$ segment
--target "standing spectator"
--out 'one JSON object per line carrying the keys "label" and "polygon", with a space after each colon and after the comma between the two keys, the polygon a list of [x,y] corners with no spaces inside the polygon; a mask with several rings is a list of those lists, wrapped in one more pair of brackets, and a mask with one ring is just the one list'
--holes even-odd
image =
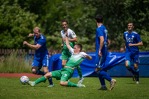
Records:
{"label": "standing spectator", "polygon": [[108,55],[108,51],[107,47],[108,43],[108,39],[107,34],[108,36],[107,32],[108,33],[106,28],[103,24],[103,17],[101,15],[97,15],[95,19],[96,19],[97,26],[96,31],[96,58],[95,62],[96,66],[95,72],[97,72],[101,86],[102,87],[98,90],[107,90],[106,83],[105,84],[105,79],[110,82],[110,89],[111,91],[114,87],[116,83],[116,80],[111,78],[107,73],[108,68],[109,70],[108,66],[105,65],[107,56]]}
{"label": "standing spectator", "polygon": [[[46,39],[44,35],[42,34],[41,33],[41,32],[39,27],[35,27],[33,30],[34,33],[33,34],[31,33],[30,32],[29,37],[33,37],[32,36],[34,37],[34,44],[31,44],[26,41],[23,42],[23,44],[34,50],[35,50],[34,59],[32,63],[32,69],[31,69],[33,74],[42,75],[43,75],[49,71],[48,69],[49,61],[49,56],[48,51],[46,45]],[[53,85],[52,78],[47,79],[49,80],[49,86],[47,87],[53,87]],[[43,71],[41,71],[41,69],[43,66]]]}
{"label": "standing spectator", "polygon": [[[123,35],[125,42],[126,49],[125,54],[125,65],[128,70],[133,74],[133,80],[135,80],[137,85],[138,83],[139,85],[139,70],[138,66],[139,62],[139,50],[138,46],[142,46],[143,44],[142,40],[141,40],[140,36],[137,32],[133,31],[134,27],[133,23],[131,22],[129,22],[128,25],[128,31],[124,32],[124,35]],[[134,67],[131,67],[131,59],[133,62]]]}

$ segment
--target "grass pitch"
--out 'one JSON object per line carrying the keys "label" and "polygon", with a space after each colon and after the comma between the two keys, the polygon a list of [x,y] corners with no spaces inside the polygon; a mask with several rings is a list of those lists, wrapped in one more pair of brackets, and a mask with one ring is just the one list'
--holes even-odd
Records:
{"label": "grass pitch", "polygon": [[[48,81],[45,83],[41,83],[37,85],[34,87],[32,87],[28,85],[22,85],[19,80],[19,78],[0,78],[0,99],[149,99],[149,78],[140,78],[140,84],[134,84],[136,83],[132,81],[132,78],[115,78],[117,81],[115,88],[111,91],[107,90],[107,91],[98,90],[100,87],[99,81],[97,77],[86,77],[84,81],[84,83],[86,86],[86,88],[81,88],[67,87],[63,87],[59,85],[59,81],[54,79],[53,80],[55,86],[51,88],[48,88]],[[72,78],[71,81],[76,82],[78,81],[78,78]],[[109,82],[106,82],[107,86],[108,88],[109,86]],[[30,78],[30,80],[34,80],[37,78]]]}

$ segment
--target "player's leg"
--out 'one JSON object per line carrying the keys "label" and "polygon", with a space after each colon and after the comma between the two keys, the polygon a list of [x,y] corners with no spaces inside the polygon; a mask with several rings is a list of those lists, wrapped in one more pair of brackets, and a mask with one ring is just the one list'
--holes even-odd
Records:
{"label": "player's leg", "polygon": [[68,81],[72,76],[73,72],[71,73],[67,71],[62,71],[62,73],[60,74],[62,74],[60,82],[61,87],[62,86],[75,87],[85,87],[85,85],[81,84],[77,84],[70,81]]}
{"label": "player's leg", "polygon": [[137,53],[134,55],[134,59],[133,62],[134,60],[134,65],[135,77],[136,83],[139,84],[139,70],[138,66],[139,62],[139,53]]}
{"label": "player's leg", "polygon": [[[49,56],[47,54],[42,61],[43,70],[45,74],[48,72],[49,72],[48,65],[49,67]],[[49,87],[53,87],[53,82],[51,77],[48,78],[49,84],[48,88]]]}
{"label": "player's leg", "polygon": [[68,60],[62,60],[62,67],[64,67],[67,61]]}
{"label": "player's leg", "polygon": [[52,77],[52,74],[53,73],[49,72],[47,73],[43,76],[39,78],[34,81],[29,81],[29,84],[32,86],[36,86],[34,85],[38,84],[42,82],[45,82],[47,78],[48,79],[50,77]]}
{"label": "player's leg", "polygon": [[84,80],[84,77],[82,75],[82,71],[80,66],[78,66],[77,69],[79,77],[79,79],[78,84],[82,84]]}
{"label": "player's leg", "polygon": [[131,65],[131,53],[129,52],[125,54],[125,65],[128,71],[130,71],[133,75],[134,77],[135,73],[134,69]]}
{"label": "player's leg", "polygon": [[[52,77],[48,77],[50,78],[47,78],[49,82],[49,86],[47,87],[53,87],[54,85],[52,79]],[[49,72],[47,65],[46,68],[44,65],[43,70],[45,74]]]}
{"label": "player's leg", "polygon": [[107,89],[104,78],[102,76],[100,72],[99,70],[97,74],[98,74],[98,76],[101,86],[98,90],[107,90]]}
{"label": "player's leg", "polygon": [[139,71],[138,64],[136,63],[134,63],[135,76],[136,85],[137,84],[139,84]]}
{"label": "player's leg", "polygon": [[45,72],[41,71],[40,70],[42,66],[41,62],[37,60],[34,59],[32,63],[32,69],[31,70],[33,74],[42,75],[44,75],[44,73]]}

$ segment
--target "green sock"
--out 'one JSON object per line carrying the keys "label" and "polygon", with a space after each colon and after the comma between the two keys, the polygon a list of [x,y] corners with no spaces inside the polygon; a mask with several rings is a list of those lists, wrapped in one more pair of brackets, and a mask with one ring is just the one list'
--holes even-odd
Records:
{"label": "green sock", "polygon": [[71,87],[77,87],[77,84],[76,84],[72,82],[68,81],[68,85],[66,86]]}
{"label": "green sock", "polygon": [[40,82],[45,82],[46,80],[47,79],[43,76],[41,77],[36,80],[35,79],[35,84],[42,83]]}
{"label": "green sock", "polygon": [[77,68],[77,69],[79,77],[82,78],[82,71],[79,65]]}

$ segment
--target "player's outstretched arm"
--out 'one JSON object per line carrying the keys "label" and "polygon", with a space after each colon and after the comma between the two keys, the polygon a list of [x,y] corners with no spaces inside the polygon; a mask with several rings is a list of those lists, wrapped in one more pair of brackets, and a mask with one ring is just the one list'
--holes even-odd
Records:
{"label": "player's outstretched arm", "polygon": [[69,50],[72,48],[69,44],[69,41],[67,35],[66,38],[66,45]]}
{"label": "player's outstretched arm", "polygon": [[24,40],[23,45],[25,45],[32,49],[36,50],[40,48],[42,46],[38,44],[34,45],[31,44],[26,41],[25,42]]}
{"label": "player's outstretched arm", "polygon": [[93,58],[89,55],[86,55],[86,58],[90,60]]}

